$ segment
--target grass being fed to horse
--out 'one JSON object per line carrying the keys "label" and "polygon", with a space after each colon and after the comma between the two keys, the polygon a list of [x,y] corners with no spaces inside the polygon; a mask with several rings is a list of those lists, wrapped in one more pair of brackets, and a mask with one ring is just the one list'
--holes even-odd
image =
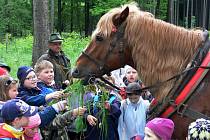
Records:
{"label": "grass being fed to horse", "polygon": [[[158,19],[155,19],[150,13],[141,11],[134,2],[118,8],[112,9],[101,17],[94,32],[93,32],[91,40],[87,47],[78,58],[76,62],[76,67],[72,74],[75,78],[79,78],[86,80],[92,77],[99,77],[116,69],[122,67],[127,64],[136,68],[140,77],[147,87],[148,86],[153,85],[157,83],[162,82],[184,71],[194,57],[195,53],[202,48],[204,44],[210,44],[206,36],[204,35],[202,30],[191,30],[180,27],[174,25]],[[184,101],[186,106],[190,106],[190,108],[207,116],[210,116],[210,109],[207,98],[210,98],[210,82],[209,84],[210,75],[207,68],[205,69],[205,73],[199,83],[200,86],[195,88],[193,96]],[[184,139],[187,134],[187,127],[194,119],[182,116],[175,113],[169,117],[172,118],[175,124],[174,139]],[[168,82],[163,84],[157,88],[154,89],[153,94],[158,101],[163,103],[171,94],[169,91],[173,90],[174,86],[179,87],[180,81],[179,79],[173,79]],[[209,66],[210,61],[207,57],[207,66]],[[210,55],[209,50],[204,54]]]}

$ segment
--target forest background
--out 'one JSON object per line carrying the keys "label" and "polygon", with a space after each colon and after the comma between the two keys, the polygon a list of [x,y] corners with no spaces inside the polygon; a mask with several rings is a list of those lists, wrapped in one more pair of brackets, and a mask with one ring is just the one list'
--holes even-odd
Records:
{"label": "forest background", "polygon": [[[63,43],[63,48],[69,58],[71,58],[72,64],[74,65],[76,59],[79,55],[81,51],[89,43],[90,36],[96,25],[100,17],[110,9],[129,2],[128,0],[14,0],[0,0],[0,55],[1,53],[0,60],[5,62],[12,68],[11,75],[16,78],[16,72],[18,67],[24,65],[33,65],[39,56],[46,51],[48,38],[51,32],[60,32],[65,40]],[[210,0],[136,0],[141,10],[148,11],[155,15],[155,17],[174,24],[188,28],[202,27],[209,30],[210,26]]]}

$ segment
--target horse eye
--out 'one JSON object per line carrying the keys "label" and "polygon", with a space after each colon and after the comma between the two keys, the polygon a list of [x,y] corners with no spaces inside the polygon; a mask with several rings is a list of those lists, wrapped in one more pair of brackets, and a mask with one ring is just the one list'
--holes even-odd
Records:
{"label": "horse eye", "polygon": [[103,37],[99,35],[96,35],[96,41],[103,41]]}

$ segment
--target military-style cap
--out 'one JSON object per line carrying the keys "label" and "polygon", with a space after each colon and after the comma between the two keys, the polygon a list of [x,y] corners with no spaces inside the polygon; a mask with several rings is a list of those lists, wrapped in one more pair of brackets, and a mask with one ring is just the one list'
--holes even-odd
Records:
{"label": "military-style cap", "polygon": [[49,38],[49,42],[48,40],[49,43],[58,42],[62,42],[64,40],[60,37],[62,36],[58,33],[52,33]]}
{"label": "military-style cap", "polygon": [[139,84],[140,83],[134,82],[130,83],[129,83],[126,88],[126,93],[134,93],[139,92],[140,94],[141,90],[141,88]]}

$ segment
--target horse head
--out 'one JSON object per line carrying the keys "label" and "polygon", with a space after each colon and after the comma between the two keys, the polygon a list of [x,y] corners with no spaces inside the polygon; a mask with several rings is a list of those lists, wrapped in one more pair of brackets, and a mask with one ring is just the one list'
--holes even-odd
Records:
{"label": "horse head", "polygon": [[79,78],[87,80],[91,77],[100,77],[105,74],[109,74],[111,71],[124,66],[126,64],[133,65],[133,63],[130,50],[127,42],[124,37],[124,33],[126,26],[126,19],[128,16],[129,12],[129,8],[127,6],[121,13],[113,14],[111,19],[110,20],[110,16],[107,16],[107,14],[111,14],[113,13],[108,13],[103,16],[102,16],[97,25],[97,29],[93,32],[91,40],[89,44],[79,57],[76,62],[76,68],[73,70],[72,75],[75,78]]}

